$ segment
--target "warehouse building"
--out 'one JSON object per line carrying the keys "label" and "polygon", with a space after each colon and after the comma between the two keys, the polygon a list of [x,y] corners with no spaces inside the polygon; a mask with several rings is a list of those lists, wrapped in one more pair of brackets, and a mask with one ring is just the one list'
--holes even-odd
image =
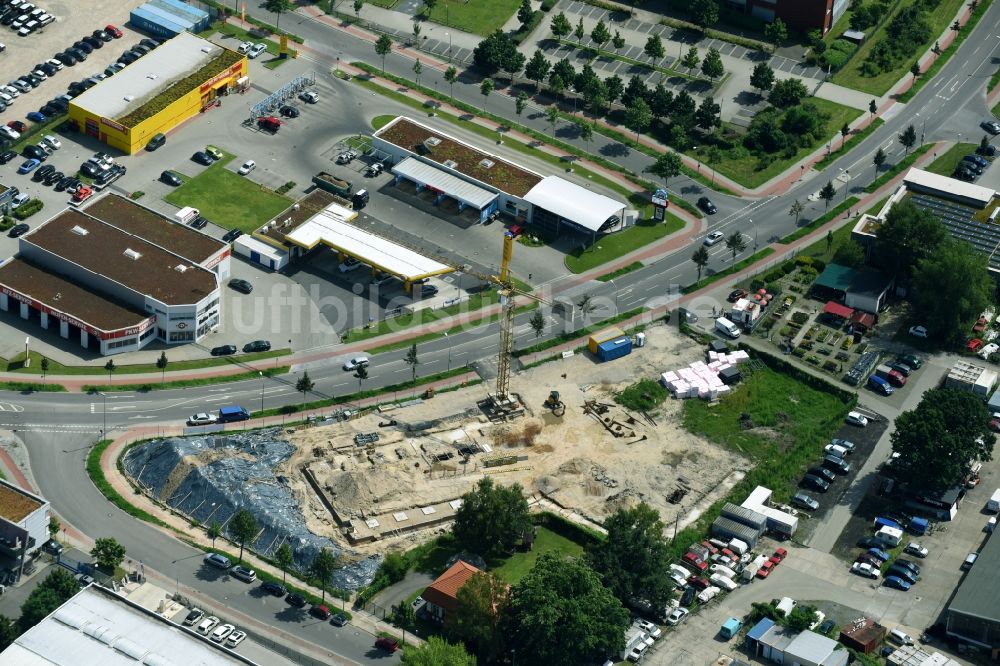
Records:
{"label": "warehouse building", "polygon": [[69,107],[69,118],[79,131],[128,154],[133,154],[144,148],[155,135],[168,132],[181,123],[199,114],[217,102],[218,98],[237,88],[247,86],[247,57],[186,32],[182,32],[113,76],[99,83],[72,100]]}
{"label": "warehouse building", "polygon": [[[19,239],[19,254],[0,264],[0,310],[8,311],[16,307],[21,318],[34,321],[47,330],[57,320],[61,338],[78,340],[82,347],[105,355],[135,351],[155,340],[169,344],[196,342],[220,326],[220,298],[217,274],[192,260],[151,241],[76,210],[66,210]],[[158,241],[180,251],[191,230],[173,223],[175,234],[162,233]]]}
{"label": "warehouse building", "polygon": [[990,651],[995,659],[1000,652],[1000,605],[997,601],[1000,597],[1000,576],[996,576],[1000,564],[1000,539],[991,536],[979,553],[978,557],[960,585],[947,609],[945,622],[947,635],[963,642]]}
{"label": "warehouse building", "polygon": [[483,223],[496,213],[502,213],[527,226],[524,231],[536,230],[548,236],[577,235],[592,241],[603,235],[626,228],[628,221],[626,204],[556,176],[545,176],[478,148],[409,118],[399,116],[373,134],[373,147],[390,164],[398,186],[405,183],[413,186],[417,197],[429,195],[433,205],[443,212],[468,216],[471,209],[474,221]]}
{"label": "warehouse building", "polygon": [[16,570],[19,576],[23,565],[49,538],[50,503],[42,498],[0,478],[0,560],[4,565],[4,569]]}
{"label": "warehouse building", "polygon": [[197,33],[207,29],[210,23],[209,13],[178,0],[151,0],[130,11],[130,23],[134,28],[139,29],[159,37],[173,37],[185,31]]}

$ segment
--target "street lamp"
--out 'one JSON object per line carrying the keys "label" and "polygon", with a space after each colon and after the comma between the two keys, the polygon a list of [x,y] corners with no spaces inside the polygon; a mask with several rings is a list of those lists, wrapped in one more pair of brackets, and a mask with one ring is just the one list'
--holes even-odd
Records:
{"label": "street lamp", "polygon": [[614,290],[615,304],[615,316],[620,312],[619,307],[619,296],[617,288],[614,279],[610,278],[609,277],[608,281],[612,286]]}
{"label": "street lamp", "polygon": [[102,413],[103,425],[101,433],[101,437],[102,441],[107,435],[106,408],[106,402],[107,394],[103,392],[98,393],[102,396]]}
{"label": "street lamp", "polygon": [[753,226],[754,232],[754,251],[756,254],[758,247],[758,239],[757,226],[752,219],[749,219],[750,224]]}
{"label": "street lamp", "polygon": [[263,421],[264,399],[264,376],[262,371],[259,371],[259,375],[261,379],[260,407],[261,414],[261,418]]}
{"label": "street lamp", "polygon": [[[450,371],[451,361],[451,343],[449,339],[448,342],[448,355],[447,370]],[[444,332],[444,336],[448,339],[448,332]]]}

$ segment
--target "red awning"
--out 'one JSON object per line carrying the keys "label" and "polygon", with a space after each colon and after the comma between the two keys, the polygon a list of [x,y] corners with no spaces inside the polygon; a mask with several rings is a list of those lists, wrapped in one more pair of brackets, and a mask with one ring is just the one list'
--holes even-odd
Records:
{"label": "red awning", "polygon": [[823,313],[830,314],[846,319],[850,318],[854,311],[854,310],[850,308],[832,301],[828,301],[824,307]]}
{"label": "red awning", "polygon": [[850,321],[855,324],[869,330],[874,326],[874,315],[858,310],[856,310],[850,318]]}

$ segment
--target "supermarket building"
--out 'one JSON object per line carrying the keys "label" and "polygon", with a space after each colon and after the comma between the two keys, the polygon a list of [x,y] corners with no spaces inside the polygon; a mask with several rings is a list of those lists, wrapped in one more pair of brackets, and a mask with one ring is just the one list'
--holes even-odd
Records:
{"label": "supermarket building", "polygon": [[165,133],[211,106],[218,97],[226,95],[235,88],[248,84],[247,57],[186,32],[182,32],[111,77],[100,82],[70,102],[69,117],[79,131],[128,154],[138,152],[158,133]]}
{"label": "supermarket building", "polygon": [[155,340],[169,345],[196,342],[220,326],[220,279],[229,274],[230,246],[177,222],[173,222],[121,197],[107,195],[84,210],[65,210],[19,239],[19,253],[0,264],[0,311],[17,312],[22,319],[36,322],[43,330],[57,326],[62,339],[76,339],[84,349],[108,355],[139,350]]}

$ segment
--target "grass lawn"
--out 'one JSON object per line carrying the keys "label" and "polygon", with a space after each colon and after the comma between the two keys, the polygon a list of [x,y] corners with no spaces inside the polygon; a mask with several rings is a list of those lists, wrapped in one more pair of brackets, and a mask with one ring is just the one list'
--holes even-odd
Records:
{"label": "grass lawn", "polygon": [[623,231],[606,236],[584,250],[575,250],[565,257],[565,266],[574,273],[580,273],[601,265],[618,258],[678,231],[684,227],[684,222],[671,214],[667,213],[665,222],[661,223],[650,219],[640,221],[634,226]]}
{"label": "grass lawn", "polygon": [[926,170],[944,176],[951,176],[957,166],[965,155],[974,154],[978,144],[968,143],[960,143],[955,145],[924,168]]}
{"label": "grass lawn", "polygon": [[[269,39],[264,39],[250,35],[248,31],[234,25],[228,23],[224,25],[219,24],[216,31],[224,35],[228,35],[242,42],[247,41],[255,43],[263,43],[267,49],[267,53],[275,57],[262,61],[265,67],[272,70],[287,60],[278,58],[280,51],[280,43]],[[292,58],[296,50],[291,47],[292,42],[289,38],[288,59]],[[210,36],[212,32],[206,31]],[[236,48],[237,44],[231,47]]]}
{"label": "grass lawn", "polygon": [[429,20],[439,24],[452,27],[485,37],[491,34],[502,26],[516,11],[520,4],[519,0],[440,0],[431,13]]}
{"label": "grass lawn", "polygon": [[525,552],[518,552],[506,559],[503,563],[490,569],[506,582],[512,585],[521,580],[530,570],[541,555],[546,554],[552,554],[561,558],[566,556],[579,557],[583,552],[583,547],[578,543],[560,535],[542,526],[538,526],[536,537],[532,550]]}
{"label": "grass lawn", "polygon": [[398,116],[390,114],[388,115],[379,115],[373,118],[371,122],[372,128],[377,131],[383,127]]}
{"label": "grass lawn", "polygon": [[290,198],[276,194],[246,178],[224,168],[225,159],[205,169],[202,173],[188,179],[164,198],[167,202],[181,207],[188,206],[198,208],[205,217],[226,229],[238,228],[245,233],[251,233],[285,209],[293,202]]}
{"label": "grass lawn", "polygon": [[[699,400],[685,401],[682,422],[686,429],[747,456],[759,465],[748,476],[758,475],[754,481],[768,480],[766,484],[774,490],[777,501],[786,501],[803,470],[820,458],[824,446],[833,432],[840,427],[849,407],[834,395],[812,387],[788,374],[761,367],[730,394],[715,404]],[[747,428],[740,418],[744,413],[748,415],[753,427]]]}
{"label": "grass lawn", "polygon": [[[850,61],[838,72],[832,78],[833,83],[877,95],[882,95],[903,76],[908,72],[915,59],[938,40],[940,35],[951,23],[959,8],[966,0],[943,0],[937,8],[927,14],[931,29],[931,38],[926,42],[917,46],[912,57],[901,59],[891,71],[881,73],[874,77],[865,77],[861,75],[861,66],[875,45],[886,38],[885,28],[893,18],[887,19],[876,32],[867,36],[867,40],[858,50]],[[898,4],[893,16],[906,7],[913,4],[918,0],[907,0]]]}
{"label": "grass lawn", "polygon": [[[717,172],[748,188],[757,187],[783,172],[790,166],[812,152],[836,134],[839,142],[841,127],[854,121],[863,111],[845,106],[831,101],[810,96],[805,101],[812,103],[822,112],[830,115],[820,136],[827,137],[799,150],[789,159],[776,159],[762,170],[756,170],[759,159],[750,154],[740,157],[733,157],[731,152],[722,152],[720,161],[711,165]],[[699,146],[698,149],[690,149],[685,153],[708,165],[708,146]]]}
{"label": "grass lawn", "polygon": [[[264,352],[182,361],[170,361],[171,352],[167,349],[166,354],[168,359],[167,372],[211,368],[238,364],[281,356],[291,352],[286,348]],[[40,368],[43,355],[32,351],[30,367],[24,368],[24,354],[20,353],[9,360],[0,358],[0,371],[30,374],[41,374]],[[94,375],[107,374],[102,366],[66,366],[49,358],[48,375]],[[154,363],[117,365],[113,376],[127,374],[150,373],[161,372]]]}

